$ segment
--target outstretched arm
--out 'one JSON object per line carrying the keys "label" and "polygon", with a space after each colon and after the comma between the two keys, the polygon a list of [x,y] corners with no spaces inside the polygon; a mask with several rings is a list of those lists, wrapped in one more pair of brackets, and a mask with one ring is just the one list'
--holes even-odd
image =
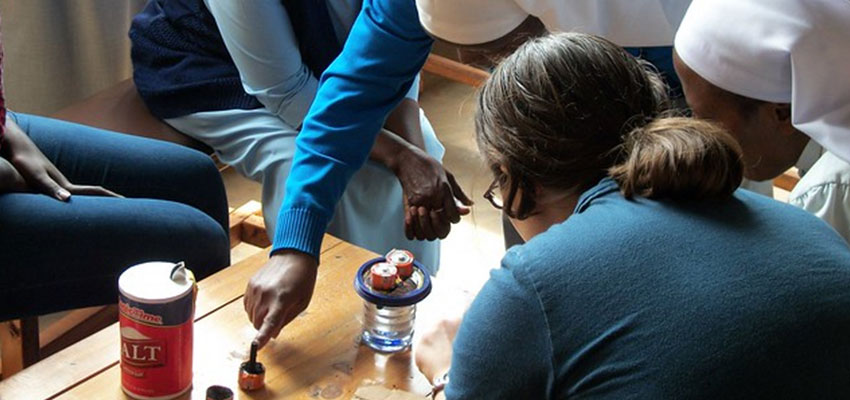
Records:
{"label": "outstretched arm", "polygon": [[[316,94],[318,80],[302,59],[290,16],[280,0],[256,0],[248,2],[225,0],[204,0],[214,18],[226,48],[238,70],[246,93],[253,95],[265,108],[293,128],[301,125]],[[458,187],[451,188],[448,182],[451,175],[444,171],[442,165],[424,152],[424,142],[420,125],[420,109],[416,100],[418,88],[413,84],[405,100],[396,107],[386,120],[386,129],[382,129],[369,157],[393,171],[400,180],[405,193],[405,204],[425,205],[435,209],[445,209],[442,219],[438,218],[422,229],[415,230],[421,239],[433,239],[447,236],[452,222],[459,222],[459,213],[451,197],[445,195],[447,186],[459,193]],[[440,199],[452,207],[434,206]],[[408,237],[412,237],[413,229],[409,229]],[[411,228],[419,225],[407,224]]]}
{"label": "outstretched arm", "polygon": [[[409,94],[387,118],[385,127],[378,136],[370,155],[371,159],[381,163],[391,170],[399,180],[403,190],[402,199],[405,211],[405,219],[397,223],[404,223],[405,232],[407,239],[432,240],[445,238],[449,234],[452,224],[459,222],[461,216],[469,213],[472,202],[466,195],[453,176],[439,161],[428,154],[425,148],[421,125],[419,104]],[[415,93],[416,87],[412,87],[411,91]]]}
{"label": "outstretched arm", "polygon": [[387,116],[403,98],[427,58],[432,41],[420,26],[414,0],[364,0],[363,9],[354,24],[342,53],[323,74],[318,92],[298,136],[296,153],[286,187],[286,196],[280,212],[278,226],[274,236],[273,254],[268,263],[250,280],[244,299],[245,309],[252,323],[259,331],[256,341],[262,346],[271,338],[277,336],[282,328],[309,305],[315,283],[321,241],[334,209],[349,179],[364,163]]}
{"label": "outstretched arm", "polygon": [[297,149],[286,187],[286,196],[281,209],[273,250],[292,249],[318,257],[319,248],[328,223],[349,179],[365,162],[387,115],[403,98],[428,56],[432,40],[420,26],[414,0],[365,0],[363,8],[352,29],[343,51],[323,75],[320,88],[297,140]]}

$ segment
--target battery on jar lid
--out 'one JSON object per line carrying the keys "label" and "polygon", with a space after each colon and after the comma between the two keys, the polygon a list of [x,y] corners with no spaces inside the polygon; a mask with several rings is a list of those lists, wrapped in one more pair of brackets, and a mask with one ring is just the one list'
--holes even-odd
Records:
{"label": "battery on jar lid", "polygon": [[410,251],[401,249],[392,249],[386,256],[387,261],[393,265],[398,269],[398,276],[403,280],[411,276],[413,272],[414,256]]}
{"label": "battery on jar lid", "polygon": [[392,264],[385,262],[374,264],[370,269],[371,279],[371,287],[376,290],[388,291],[393,289],[396,284],[396,280],[398,276],[398,269]]}

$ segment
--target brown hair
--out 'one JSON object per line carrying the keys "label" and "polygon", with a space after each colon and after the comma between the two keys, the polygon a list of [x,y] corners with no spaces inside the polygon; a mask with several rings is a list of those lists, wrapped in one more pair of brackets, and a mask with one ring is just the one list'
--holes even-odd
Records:
{"label": "brown hair", "polygon": [[[530,40],[500,64],[479,94],[479,107],[475,116],[478,147],[502,184],[507,184],[506,213],[512,217],[525,218],[535,209],[534,194],[537,186],[581,193],[609,174],[617,180],[625,195],[690,199],[729,196],[741,182],[742,173],[739,147],[732,137],[716,126],[683,118],[666,118],[656,121],[667,107],[666,89],[657,73],[613,43],[592,35],[572,33],[561,33]],[[521,198],[515,204],[516,196],[521,190]]]}
{"label": "brown hair", "polygon": [[652,198],[696,199],[726,197],[734,192],[741,183],[743,172],[740,146],[732,136],[718,125],[704,120],[677,117],[659,119],[628,134],[624,146],[626,154],[624,161],[610,168],[609,173],[619,184],[624,195],[628,197],[635,195]]}

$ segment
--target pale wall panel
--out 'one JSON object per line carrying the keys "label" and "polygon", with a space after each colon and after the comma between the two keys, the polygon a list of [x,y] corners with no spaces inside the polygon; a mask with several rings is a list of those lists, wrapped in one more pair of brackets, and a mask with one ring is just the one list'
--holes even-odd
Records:
{"label": "pale wall panel", "polygon": [[129,57],[130,43],[127,34],[132,16],[144,6],[147,0],[0,0],[0,11],[5,58],[4,81],[9,108],[23,112],[47,115],[131,76],[132,71]]}

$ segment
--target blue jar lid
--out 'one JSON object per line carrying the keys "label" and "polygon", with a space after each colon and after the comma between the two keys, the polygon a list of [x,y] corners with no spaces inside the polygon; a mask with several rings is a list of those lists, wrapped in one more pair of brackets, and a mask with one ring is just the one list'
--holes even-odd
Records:
{"label": "blue jar lid", "polygon": [[368,275],[372,266],[377,263],[386,261],[385,257],[378,257],[365,262],[358,270],[354,280],[354,287],[356,292],[365,300],[378,306],[396,307],[413,305],[421,301],[430,294],[432,287],[431,281],[429,276],[423,265],[417,260],[414,261],[414,270],[412,275],[407,279],[412,281],[416,284],[416,288],[399,295],[392,292],[387,292],[374,290],[367,284],[363,277]]}

